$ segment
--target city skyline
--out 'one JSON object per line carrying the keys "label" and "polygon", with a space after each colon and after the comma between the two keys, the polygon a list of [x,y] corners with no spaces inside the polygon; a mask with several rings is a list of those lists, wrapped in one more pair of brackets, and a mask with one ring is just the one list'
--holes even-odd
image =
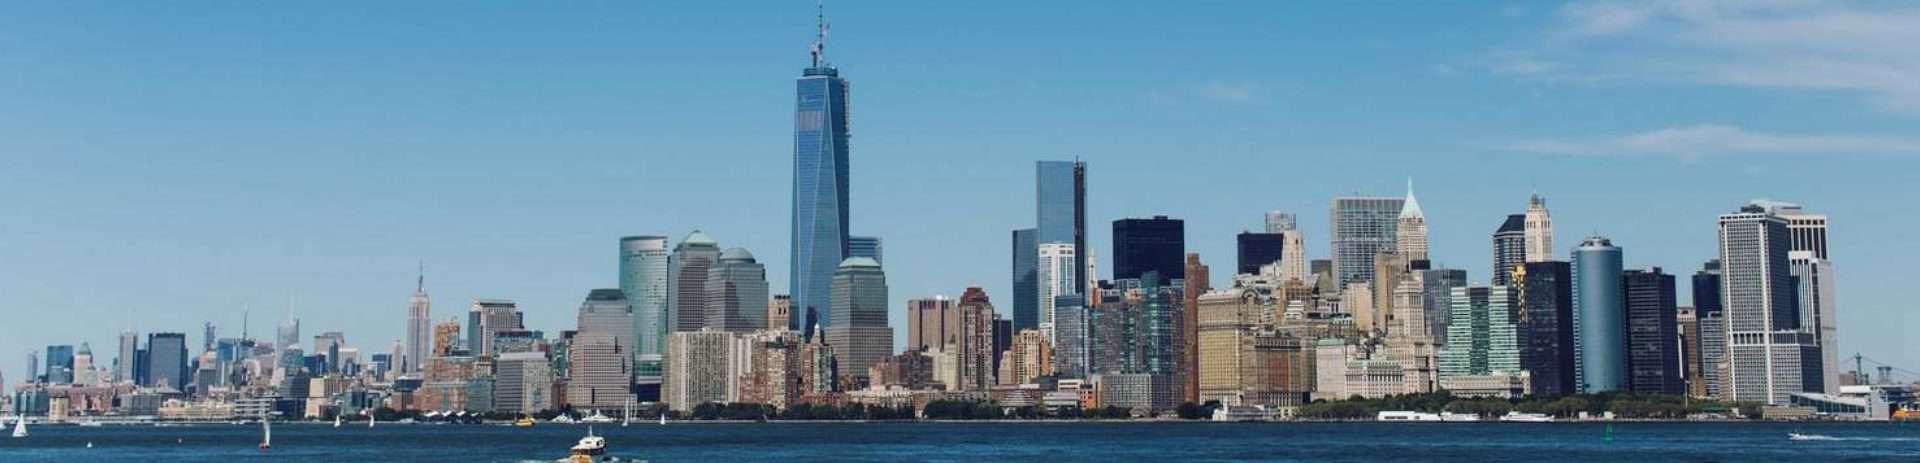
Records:
{"label": "city skyline", "polygon": [[[241,332],[242,310],[255,319],[247,331],[264,338],[288,314],[315,332],[346,330],[349,344],[377,353],[403,334],[417,263],[425,259],[441,304],[435,323],[477,298],[520,301],[529,328],[557,332],[571,325],[580,292],[618,286],[614,248],[623,235],[682,237],[698,229],[764,258],[772,293],[788,293],[786,215],[793,124],[790,84],[812,31],[799,7],[750,14],[743,42],[728,42],[706,64],[754,76],[717,79],[703,93],[752,123],[687,112],[699,98],[669,99],[663,104],[691,122],[617,115],[601,105],[567,98],[605,98],[623,108],[651,98],[653,91],[620,90],[649,82],[564,73],[582,88],[544,104],[512,81],[453,80],[459,91],[494,91],[506,101],[468,103],[462,92],[383,103],[405,114],[367,126],[325,120],[371,117],[347,106],[317,106],[309,117],[277,115],[248,123],[268,108],[227,101],[184,107],[196,98],[223,95],[215,86],[239,81],[235,95],[279,92],[270,102],[313,106],[322,96],[378,90],[419,91],[433,81],[338,68],[324,59],[298,66],[256,60],[237,68],[190,70],[132,61],[104,50],[105,42],[77,40],[69,50],[0,45],[0,55],[32,60],[63,56],[0,93],[48,113],[0,121],[9,168],[0,191],[21,198],[1,224],[0,255],[17,264],[0,280],[1,308],[25,324],[44,328],[0,341],[0,350],[25,353],[51,344],[108,346],[119,331],[191,332],[210,320],[224,337]],[[1442,141],[1345,140],[1308,133],[1324,124],[1445,131],[1434,119],[1376,119],[1327,110],[1318,117],[1289,116],[1281,107],[1333,108],[1310,94],[1325,90],[1357,97],[1380,80],[1341,85],[1318,81],[1358,70],[1302,70],[1274,63],[1238,66],[1201,57],[1189,65],[1248,77],[1270,67],[1303,80],[1120,78],[1086,88],[1071,87],[1072,76],[1083,75],[1039,66],[1030,85],[990,79],[983,85],[905,68],[926,62],[886,51],[883,44],[905,39],[926,52],[955,53],[952,36],[913,41],[911,32],[867,15],[926,16],[874,6],[840,7],[835,59],[861,85],[853,87],[851,225],[847,228],[886,239],[889,319],[897,346],[906,339],[906,301],[982,286],[1010,319],[1015,295],[1006,278],[1008,230],[1033,226],[1034,161],[1087,161],[1087,246],[1099,260],[1100,278],[1113,278],[1110,225],[1115,219],[1166,216],[1185,221],[1185,249],[1229,269],[1237,232],[1259,230],[1269,209],[1296,213],[1311,259],[1329,259],[1326,215],[1320,212],[1333,196],[1399,196],[1399,182],[1412,175],[1420,184],[1432,256],[1486,284],[1490,267],[1485,238],[1505,215],[1525,212],[1530,193],[1549,199],[1562,238],[1604,234],[1627,248],[1625,268],[1693,268],[1715,256],[1714,218],[1759,197],[1790,200],[1840,220],[1834,248],[1842,353],[1907,360],[1920,353],[1901,341],[1896,328],[1916,319],[1900,309],[1896,266],[1920,252],[1897,236],[1915,220],[1879,213],[1902,204],[1898,156],[1799,157],[1791,154],[1876,153],[1847,144],[1756,157],[1711,154],[1553,157],[1564,145],[1534,145],[1527,153],[1488,148],[1484,139],[1524,131],[1524,139],[1582,134],[1580,121],[1517,122],[1529,109],[1492,116],[1479,128]],[[1745,124],[1796,132],[1803,120],[1743,120],[1736,109],[1790,102],[1833,113],[1856,97],[1796,89],[1727,88],[1724,84],[1619,84],[1620,88],[1470,71],[1467,65],[1437,58],[1454,73],[1388,51],[1372,51],[1410,80],[1485,81],[1471,86],[1481,95],[1525,101],[1540,95],[1577,115],[1624,117],[1629,108],[1595,100],[1611,94],[1668,95],[1674,89],[1706,88],[1694,103],[1729,103],[1709,110],[1670,108],[1669,116],[1608,124],[1621,131]],[[985,118],[992,113],[967,93],[1025,98],[1025,86],[1074,92],[1020,102],[1045,114],[1070,117],[1045,131]],[[328,48],[303,35],[241,29],[266,40],[268,50],[309,58],[370,53],[372,42],[346,39]],[[143,86],[96,79],[56,82],[60,74],[122,64],[162,71],[153,77],[178,93],[128,95]],[[623,15],[569,37],[645,42],[644,27],[613,28],[620,20],[718,22],[715,11],[667,10],[666,20]],[[520,67],[524,58],[474,53],[404,67],[412,70]],[[211,34],[173,29],[191,60],[234,60],[234,52],[213,46]],[[1912,126],[1910,117],[1895,108],[1848,112],[1861,126],[1895,132]],[[1118,120],[1065,108],[1130,92],[1146,95],[1115,106],[1139,120]],[[1132,137],[1134,125],[1184,123],[1181,142]],[[1579,22],[1574,9],[1538,8],[1518,16],[1548,23]],[[612,66],[604,55],[561,53],[562,66]],[[1256,34],[1248,23],[1195,40],[1208,44]],[[20,34],[72,34],[59,25],[8,24]],[[394,26],[347,21],[316,26],[400,33]],[[1009,41],[983,41],[962,63],[1011,47]],[[465,16],[429,25],[460,28],[507,17]],[[93,11],[102,20],[128,21],[108,37],[143,31],[131,18]],[[19,379],[24,355],[0,356],[0,371]],[[628,210],[588,223],[564,219],[587,211]],[[495,113],[462,121],[428,122],[448,112]],[[1017,38],[1036,38],[1038,25],[1008,21]],[[1173,15],[1175,22],[1217,19],[1225,11]],[[1294,173],[1292,167],[1338,171],[1335,180]],[[1125,29],[1146,12],[1116,13],[1115,29]],[[1427,110],[1461,102],[1437,93],[1412,95],[1435,100]],[[1796,182],[1804,176],[1846,178],[1848,185]],[[118,129],[118,136],[95,140],[89,126]],[[221,22],[288,11],[245,10]],[[311,79],[338,73],[351,79],[331,86]],[[1048,43],[1088,47],[1081,39],[1055,36]],[[1517,21],[1495,8],[1479,21]],[[970,131],[1009,135],[990,141],[971,140]],[[1014,64],[1034,64],[1040,53],[1012,57]],[[1566,259],[1573,239],[1562,239],[1556,258]],[[49,106],[65,96],[81,110]],[[217,82],[187,83],[207,71]],[[1214,276],[1212,287],[1227,287],[1227,276]]]}

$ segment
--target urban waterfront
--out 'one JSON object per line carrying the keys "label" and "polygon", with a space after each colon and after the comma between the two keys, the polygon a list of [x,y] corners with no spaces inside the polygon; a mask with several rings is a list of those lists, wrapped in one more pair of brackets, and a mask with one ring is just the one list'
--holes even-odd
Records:
{"label": "urban waterfront", "polygon": [[[1920,459],[1920,425],[1875,423],[1565,423],[1543,424],[1483,423],[1106,423],[757,423],[602,426],[593,430],[609,439],[610,455],[659,462],[694,461],[1169,461],[1377,461],[1408,458],[1426,461],[1883,461]],[[568,446],[588,431],[586,426],[544,425],[529,429],[483,425],[397,425],[374,428],[291,425],[277,427],[272,451],[256,451],[257,426],[220,424],[187,426],[39,427],[32,439],[0,440],[0,461],[132,461],[155,462],[244,461],[448,461],[481,462],[550,461],[564,457]],[[1789,432],[1812,436],[1812,440],[1792,440]]]}

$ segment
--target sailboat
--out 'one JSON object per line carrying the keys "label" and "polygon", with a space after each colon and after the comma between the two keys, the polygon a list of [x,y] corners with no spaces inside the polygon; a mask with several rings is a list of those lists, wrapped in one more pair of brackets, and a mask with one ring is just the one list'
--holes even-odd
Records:
{"label": "sailboat", "polygon": [[263,438],[258,447],[263,453],[270,448],[271,435],[270,420],[262,416],[261,422],[263,431]]}
{"label": "sailboat", "polygon": [[333,422],[333,427],[338,428],[342,426],[342,419],[340,416],[336,415],[336,419],[334,423]]}
{"label": "sailboat", "polygon": [[630,425],[632,415],[634,410],[633,405],[633,398],[629,396],[623,406],[623,415],[621,425],[622,427],[626,427]]}
{"label": "sailboat", "polygon": [[659,425],[663,425],[663,426],[667,424],[667,419],[666,414],[663,410],[659,417]]}
{"label": "sailboat", "polygon": [[368,427],[372,429],[377,421],[377,415],[370,412],[368,413],[369,421]]}
{"label": "sailboat", "polygon": [[25,416],[21,416],[17,418],[16,425],[12,433],[12,438],[23,438],[28,437],[27,424],[27,420]]}

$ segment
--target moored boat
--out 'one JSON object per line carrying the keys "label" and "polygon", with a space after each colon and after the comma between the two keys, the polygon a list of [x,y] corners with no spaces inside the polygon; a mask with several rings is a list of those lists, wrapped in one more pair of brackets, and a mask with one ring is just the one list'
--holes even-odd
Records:
{"label": "moored boat", "polygon": [[1554,417],[1550,415],[1538,413],[1527,413],[1516,411],[1512,411],[1500,417],[1499,421],[1504,422],[1551,422],[1556,421]]}

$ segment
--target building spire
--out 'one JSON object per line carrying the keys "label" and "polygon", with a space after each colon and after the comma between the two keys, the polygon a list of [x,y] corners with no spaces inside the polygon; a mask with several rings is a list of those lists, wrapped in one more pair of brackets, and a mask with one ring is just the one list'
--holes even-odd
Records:
{"label": "building spire", "polygon": [[1400,218],[1424,218],[1424,214],[1419,205],[1413,191],[1413,182],[1410,176],[1407,181],[1407,191],[1402,210],[1400,214]]}
{"label": "building spire", "polygon": [[419,268],[417,276],[417,286],[416,293],[424,293],[424,259],[419,262]]}
{"label": "building spire", "polygon": [[817,2],[817,36],[811,48],[812,66],[816,68],[821,67],[824,60],[824,51],[826,47],[827,34],[830,26],[824,16],[824,2]]}

